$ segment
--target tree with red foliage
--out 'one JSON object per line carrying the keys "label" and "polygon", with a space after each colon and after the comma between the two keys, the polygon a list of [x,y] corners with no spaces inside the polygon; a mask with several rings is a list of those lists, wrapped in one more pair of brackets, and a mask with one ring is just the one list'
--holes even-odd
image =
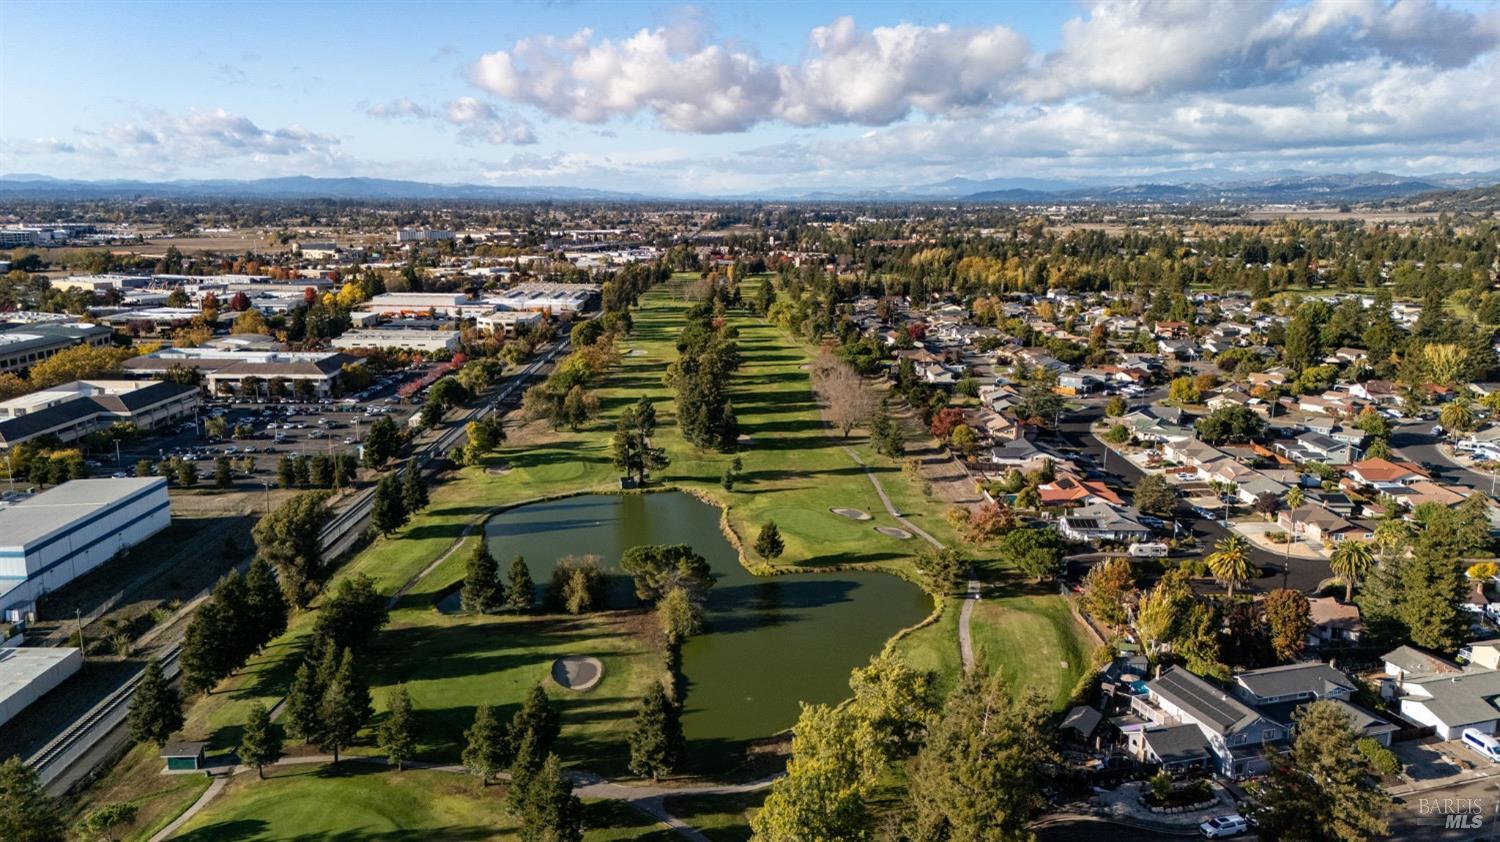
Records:
{"label": "tree with red foliage", "polygon": [[238,312],[242,312],[250,308],[250,298],[242,291],[236,293],[232,298],[230,304],[230,309]]}
{"label": "tree with red foliage", "polygon": [[306,287],[303,294],[304,302],[308,305],[312,305],[316,302],[318,297],[316,289],[312,287]]}
{"label": "tree with red foliage", "polygon": [[964,418],[963,411],[956,407],[947,407],[935,414],[929,428],[932,435],[937,438],[945,440],[949,437],[956,426],[962,423]]}
{"label": "tree with red foliage", "polygon": [[919,342],[924,341],[928,328],[925,322],[911,322],[906,325],[906,331],[909,337],[915,342]]}

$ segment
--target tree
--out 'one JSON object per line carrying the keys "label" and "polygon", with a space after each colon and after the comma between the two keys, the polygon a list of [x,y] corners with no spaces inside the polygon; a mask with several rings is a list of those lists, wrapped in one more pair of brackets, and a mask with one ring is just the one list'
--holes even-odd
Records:
{"label": "tree", "polygon": [[521,801],[520,815],[522,826],[519,836],[522,842],[581,842],[583,835],[583,805],[580,799],[572,794],[572,785],[562,771],[558,757],[549,753],[538,769],[526,783]]}
{"label": "tree", "polygon": [[622,555],[621,568],[633,577],[637,599],[655,601],[673,587],[682,587],[696,594],[706,592],[713,584],[713,578],[707,561],[685,544],[672,545],[643,545],[630,548]]}
{"label": "tree", "polygon": [[546,752],[550,751],[560,732],[560,718],[541,684],[534,684],[521,707],[513,716],[508,731],[510,753],[513,758],[520,757],[523,741],[534,740],[534,759],[539,760]]}
{"label": "tree", "polygon": [[1141,511],[1160,516],[1170,516],[1175,508],[1177,497],[1176,492],[1162,474],[1147,473],[1138,482],[1134,492],[1134,504]]}
{"label": "tree", "polygon": [[103,805],[86,813],[80,820],[76,827],[77,838],[85,840],[96,840],[100,842],[113,842],[115,828],[132,823],[135,819],[139,809],[136,804],[125,802],[117,802]]}
{"label": "tree", "polygon": [[1214,445],[1229,442],[1243,442],[1258,439],[1265,434],[1266,422],[1252,410],[1242,406],[1231,405],[1218,408],[1198,420],[1195,425],[1200,439]]}
{"label": "tree", "polygon": [[378,468],[382,466],[399,451],[401,443],[400,432],[395,423],[388,415],[382,415],[372,423],[365,436],[363,444],[363,462],[365,467]]}
{"label": "tree", "polygon": [[429,498],[427,488],[416,466],[412,465],[404,472],[401,487],[401,498],[404,509],[408,515],[414,514],[427,506]]}
{"label": "tree", "polygon": [[233,478],[232,467],[229,458],[224,456],[220,456],[215,461],[215,484],[217,488],[224,489],[230,489],[233,485]]}
{"label": "tree", "polygon": [[1376,772],[1386,776],[1399,774],[1402,768],[1402,763],[1396,754],[1373,737],[1364,737],[1356,740],[1356,748],[1359,753],[1371,766]]}
{"label": "tree", "polygon": [[258,556],[252,560],[245,576],[246,612],[254,627],[254,636],[258,648],[281,634],[286,629],[287,615],[287,606],[285,598],[268,563]]}
{"label": "tree", "polygon": [[964,563],[962,556],[955,548],[929,548],[918,552],[914,559],[915,566],[924,579],[927,590],[936,596],[946,596],[950,594],[963,569]]}
{"label": "tree", "polygon": [[662,683],[658,681],[653,683],[639,703],[628,739],[630,751],[629,768],[633,774],[650,777],[654,781],[676,768],[684,742],[680,720],[680,709],[668,695]]}
{"label": "tree", "polygon": [[773,784],[761,810],[751,819],[755,838],[769,842],[801,842],[805,840],[827,841],[864,838],[870,822],[867,797],[885,766],[878,736],[868,722],[852,710],[835,710],[826,705],[804,705],[793,733],[793,750],[785,776]]}
{"label": "tree", "polygon": [[13,756],[0,763],[0,838],[17,842],[61,842],[66,837],[62,814],[56,802],[47,795],[35,771],[24,763],[19,757]]}
{"label": "tree", "polygon": [[398,481],[394,474],[386,474],[377,482],[371,509],[371,522],[382,535],[388,535],[406,523],[408,516]]}
{"label": "tree", "polygon": [[377,737],[379,745],[386,755],[388,762],[394,762],[398,771],[403,770],[405,761],[412,759],[416,744],[412,708],[409,695],[403,684],[392,691],[388,700],[387,716],[378,728]]}
{"label": "tree", "polygon": [[1192,377],[1183,376],[1173,379],[1169,386],[1169,401],[1179,406],[1199,403],[1201,398],[1200,391]]}
{"label": "tree", "polygon": [[1109,398],[1106,402],[1104,411],[1107,416],[1112,417],[1121,417],[1127,414],[1128,410],[1128,403],[1122,396],[1116,395]]}
{"label": "tree", "polygon": [[888,401],[883,397],[874,410],[869,426],[870,444],[876,452],[891,458],[899,458],[905,454],[904,438],[899,428],[890,417]]}
{"label": "tree", "polygon": [[665,639],[670,646],[675,646],[701,630],[704,622],[703,610],[697,599],[685,589],[680,587],[673,587],[658,601],[657,610],[660,625]]}
{"label": "tree", "polygon": [[363,574],[355,574],[341,579],[333,593],[325,599],[318,613],[313,629],[315,640],[330,644],[335,651],[350,649],[357,653],[364,651],[376,634],[388,621],[388,599],[376,589],[374,580]]}
{"label": "tree", "polygon": [[1053,530],[1031,529],[1012,530],[1000,539],[999,552],[1002,560],[1039,582],[1044,578],[1054,576],[1061,570],[1063,557],[1066,546],[1061,536]]}
{"label": "tree", "polygon": [[263,765],[275,763],[280,757],[283,747],[280,735],[271,722],[269,713],[261,701],[255,701],[248,711],[237,753],[241,762],[256,767],[258,777],[263,778]]}
{"label": "tree", "polygon": [[1114,557],[1099,563],[1092,567],[1083,579],[1080,601],[1083,610],[1110,629],[1123,629],[1128,621],[1130,607],[1134,599],[1135,585],[1129,559],[1122,557]]}
{"label": "tree", "polygon": [[283,591],[292,605],[305,606],[322,574],[322,530],[332,518],[325,492],[310,492],[297,495],[287,500],[257,522],[253,532],[258,553],[277,570]]}
{"label": "tree", "polygon": [[291,735],[309,744],[319,740],[320,727],[320,707],[323,689],[318,680],[316,667],[310,659],[306,659],[298,668],[288,692],[285,706],[287,713],[288,730]]}
{"label": "tree", "polygon": [[508,571],[508,578],[504,590],[504,607],[521,612],[529,611],[535,603],[535,584],[523,556],[517,555],[512,561]]}
{"label": "tree", "polygon": [[467,560],[465,576],[460,596],[462,610],[475,613],[487,613],[494,610],[500,603],[497,563],[489,551],[486,541],[481,538]]}
{"label": "tree", "polygon": [[656,427],[656,416],[654,405],[644,396],[635,406],[626,408],[621,415],[612,442],[612,457],[614,466],[630,475],[636,476],[638,485],[644,485],[649,472],[665,467],[669,461],[663,449],[652,446],[650,439]]}
{"label": "tree", "polygon": [[1334,702],[1320,701],[1305,706],[1296,713],[1296,736],[1290,752],[1273,757],[1271,772],[1260,788],[1259,832],[1266,839],[1333,840],[1340,842],[1357,842],[1385,835],[1388,829],[1383,816],[1390,802],[1373,780],[1368,764],[1356,750],[1356,738],[1346,713]]}
{"label": "tree", "polygon": [[1463,397],[1457,397],[1443,405],[1439,412],[1439,422],[1451,437],[1460,432],[1465,432],[1474,428],[1475,420],[1469,401]]}
{"label": "tree", "polygon": [[1352,603],[1354,589],[1360,580],[1366,576],[1374,565],[1374,555],[1370,545],[1361,540],[1349,539],[1336,544],[1330,558],[1331,571],[1345,580],[1346,590],[1345,603]]}
{"label": "tree", "polygon": [[1232,600],[1235,583],[1249,581],[1259,573],[1249,556],[1249,546],[1245,539],[1237,535],[1230,535],[1216,542],[1214,551],[1204,559],[1212,575],[1227,587],[1227,597]]}
{"label": "tree", "polygon": [[477,707],[473,724],[465,733],[465,747],[462,753],[461,762],[467,771],[480,778],[483,786],[509,764],[509,736],[490,705],[481,704]]}
{"label": "tree", "polygon": [[1040,792],[1044,763],[1054,760],[1047,738],[1048,707],[1033,692],[1018,700],[1012,698],[998,675],[990,676],[977,669],[966,674],[939,716],[913,764],[908,787],[912,820],[906,830],[913,840],[1023,839],[1032,814],[1046,803]]}
{"label": "tree", "polygon": [[813,361],[810,376],[812,387],[822,404],[825,417],[847,438],[855,427],[867,421],[873,408],[873,401],[861,377],[852,367],[826,350]]}
{"label": "tree", "polygon": [[1186,571],[1181,568],[1174,568],[1163,575],[1152,589],[1146,592],[1142,598],[1134,620],[1134,625],[1143,643],[1147,656],[1154,660],[1166,644],[1170,642],[1186,618],[1187,608],[1193,601],[1193,594]]}
{"label": "tree", "polygon": [[1272,647],[1278,659],[1289,662],[1300,655],[1305,647],[1308,634],[1311,628],[1310,607],[1306,596],[1294,589],[1278,588],[1270,592],[1265,599],[1264,607],[1271,638]]}
{"label": "tree", "polygon": [[574,385],[566,394],[562,403],[562,421],[568,426],[571,431],[576,432],[591,418],[598,413],[599,403],[597,396],[587,391],[580,385]]}
{"label": "tree", "polygon": [[231,623],[215,600],[209,598],[193,612],[184,635],[179,657],[182,686],[188,693],[211,692],[213,687],[234,668],[228,639],[233,630]]}
{"label": "tree", "polygon": [[278,485],[283,488],[290,488],[296,486],[296,464],[297,458],[293,456],[284,456],[278,462],[277,469]]}
{"label": "tree", "polygon": [[177,690],[169,685],[163,675],[160,661],[153,660],[147,665],[132,697],[128,720],[130,740],[140,743],[152,743],[159,747],[164,746],[173,733],[181,729],[183,723],[182,702]]}
{"label": "tree", "polygon": [[779,557],[784,550],[784,542],[774,521],[768,521],[759,531],[755,544],[755,550],[763,559],[772,560]]}
{"label": "tree", "polygon": [[175,472],[177,481],[182,487],[186,488],[194,486],[197,482],[198,476],[196,464],[185,460],[177,461]]}
{"label": "tree", "polygon": [[360,729],[372,714],[369,689],[356,670],[353,652],[345,648],[336,674],[325,689],[320,707],[319,747],[325,751],[332,751],[335,765],[339,762],[340,751],[352,744]]}

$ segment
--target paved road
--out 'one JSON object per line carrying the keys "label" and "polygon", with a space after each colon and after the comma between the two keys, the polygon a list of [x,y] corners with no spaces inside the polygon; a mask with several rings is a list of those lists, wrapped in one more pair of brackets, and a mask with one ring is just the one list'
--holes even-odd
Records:
{"label": "paved road", "polygon": [[[1104,839],[1113,842],[1154,842],[1166,838],[1190,838],[1199,836],[1196,829],[1188,829],[1180,833],[1169,834],[1159,830],[1150,830],[1118,822],[1091,818],[1078,817],[1069,819],[1051,820],[1033,827],[1039,842],[1099,842]],[[1236,837],[1236,842],[1254,842],[1255,836]]]}
{"label": "paved road", "polygon": [[1489,494],[1496,486],[1495,478],[1459,465],[1442,453],[1437,444],[1441,438],[1430,433],[1435,422],[1429,420],[1399,424],[1393,428],[1390,444],[1407,460],[1418,464],[1435,466],[1429,470],[1437,480],[1466,486]]}
{"label": "paved road", "polygon": [[[1314,591],[1320,582],[1332,575],[1326,561],[1291,558],[1288,562],[1283,555],[1264,550],[1252,545],[1250,549],[1251,558],[1265,575],[1236,589],[1241,592],[1262,592],[1285,586],[1308,592]],[[1102,406],[1094,404],[1072,413],[1060,424],[1056,435],[1067,446],[1078,448],[1091,456],[1107,473],[1129,489],[1133,488],[1145,474],[1127,459],[1111,453],[1106,458],[1107,448],[1091,434],[1092,424],[1102,416]],[[1203,518],[1187,510],[1178,520],[1196,536],[1206,552],[1213,544],[1232,533],[1217,521]]]}

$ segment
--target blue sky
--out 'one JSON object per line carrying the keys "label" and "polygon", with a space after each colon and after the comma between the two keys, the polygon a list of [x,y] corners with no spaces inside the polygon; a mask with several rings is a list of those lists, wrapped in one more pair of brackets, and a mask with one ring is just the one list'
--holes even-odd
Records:
{"label": "blue sky", "polygon": [[1430,0],[1315,0],[1311,2],[967,3],[398,3],[80,3],[7,0],[0,10],[0,171],[84,178],[171,178],[365,175],[450,182],[566,185],[714,194],[761,189],[909,185],[952,178],[1146,176],[1189,169],[1249,175],[1285,171],[1469,171],[1500,166],[1500,132],[1492,104],[1500,100],[1500,4]]}

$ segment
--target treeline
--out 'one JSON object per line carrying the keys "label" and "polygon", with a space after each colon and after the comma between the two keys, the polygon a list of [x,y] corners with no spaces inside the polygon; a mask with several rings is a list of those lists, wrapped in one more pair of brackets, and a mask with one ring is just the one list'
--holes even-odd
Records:
{"label": "treeline", "polygon": [[686,440],[698,448],[731,451],[737,447],[739,430],[730,395],[729,379],[742,363],[737,344],[738,330],[726,319],[726,309],[731,299],[730,287],[718,283],[707,298],[689,307],[685,314],[685,324],[677,341],[678,359],[669,365],[664,380],[675,392],[678,427]]}
{"label": "treeline", "polygon": [[250,657],[286,629],[288,604],[266,560],[256,557],[243,577],[235,570],[220,579],[205,602],[195,611],[186,630],[180,655],[180,664],[183,686],[188,693],[210,692],[219,681],[244,665]]}

